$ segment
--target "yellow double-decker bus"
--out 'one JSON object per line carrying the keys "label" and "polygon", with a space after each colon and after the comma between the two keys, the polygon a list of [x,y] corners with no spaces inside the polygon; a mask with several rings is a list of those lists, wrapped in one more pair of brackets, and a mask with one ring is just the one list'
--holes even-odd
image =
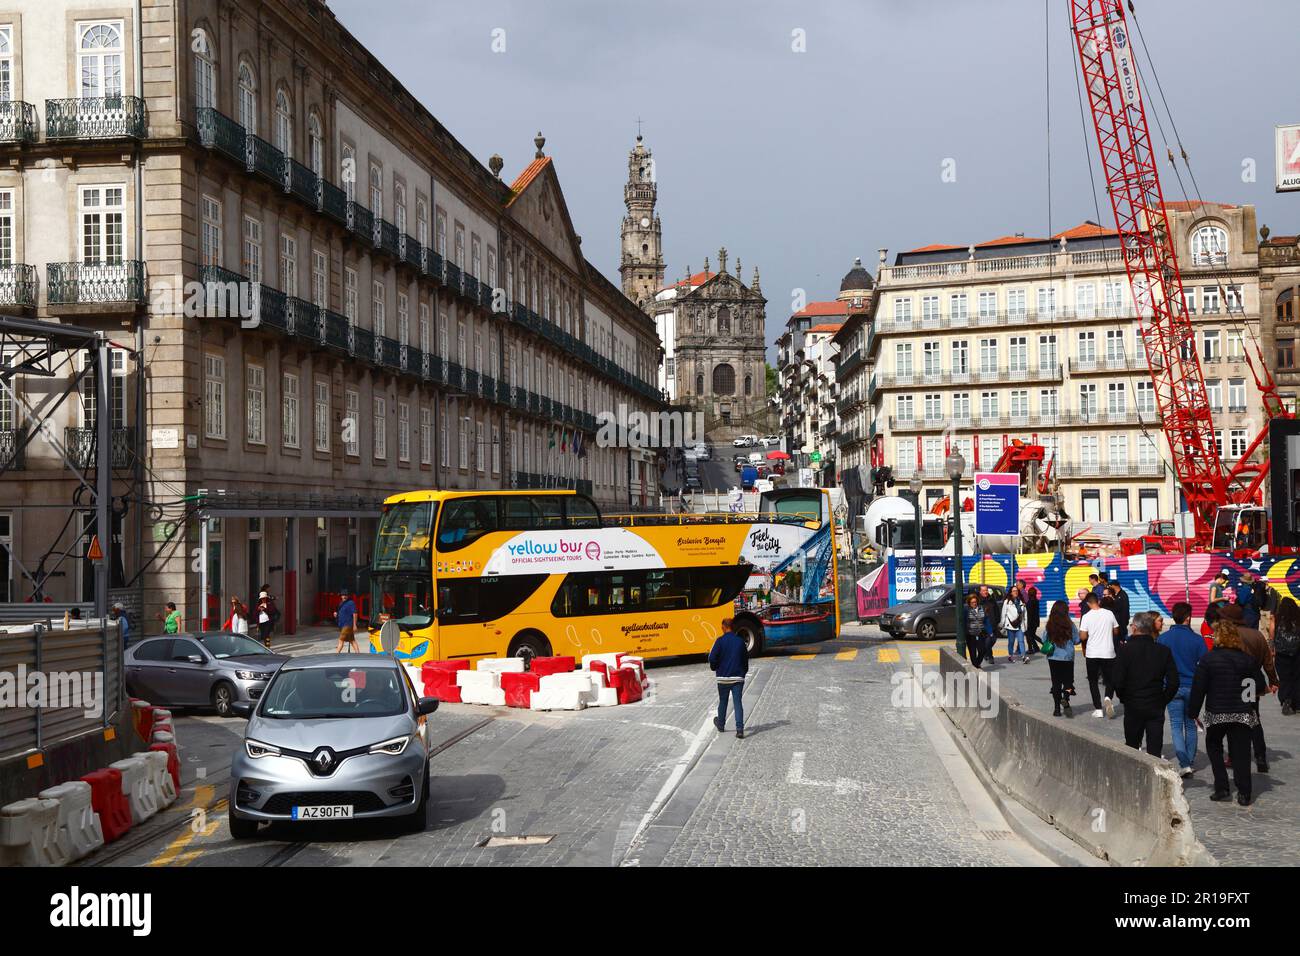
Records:
{"label": "yellow double-decker bus", "polygon": [[839,630],[833,515],[828,494],[822,489],[787,489],[763,494],[757,514],[603,515],[588,497],[569,491],[412,491],[386,499],[372,554],[369,597],[371,652],[379,652],[378,629],[387,620],[396,620],[403,634],[396,655],[411,661],[590,654],[619,651],[650,657],[707,653],[728,616],[756,655],[766,647],[832,639]]}

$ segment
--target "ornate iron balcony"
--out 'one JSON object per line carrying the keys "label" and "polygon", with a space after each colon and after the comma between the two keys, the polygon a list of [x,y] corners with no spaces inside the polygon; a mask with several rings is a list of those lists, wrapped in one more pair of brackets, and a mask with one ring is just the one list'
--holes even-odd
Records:
{"label": "ornate iron balcony", "polygon": [[26,435],[25,428],[0,430],[0,470],[20,470],[25,468],[25,449],[23,445]]}
{"label": "ornate iron balcony", "polygon": [[[97,431],[93,428],[65,428],[64,444],[68,459],[78,468],[83,470],[94,464],[94,448]],[[126,427],[114,427],[110,430],[111,441],[110,468],[117,469],[128,467],[131,458],[133,430]]]}
{"label": "ornate iron balcony", "polygon": [[34,143],[38,136],[39,126],[34,105],[20,100],[0,101],[0,142],[11,143]]}
{"label": "ornate iron balcony", "polygon": [[196,121],[201,143],[205,148],[215,149],[241,164],[246,164],[247,158],[246,131],[236,121],[214,109],[209,107],[196,108]]}
{"label": "ornate iron balcony", "polygon": [[35,266],[21,263],[13,264],[0,266],[0,306],[33,307],[37,304],[37,280]]}
{"label": "ornate iron balcony", "polygon": [[246,134],[246,167],[248,172],[256,173],[275,183],[283,185],[286,175],[285,167],[286,159],[284,153],[260,137],[253,134]]}
{"label": "ornate iron balcony", "polygon": [[320,211],[343,224],[348,224],[348,202],[344,190],[322,178],[317,181],[318,188],[317,199],[317,206]]}
{"label": "ornate iron balcony", "polygon": [[284,189],[286,193],[296,196],[303,201],[313,206],[317,204],[318,193],[317,176],[310,168],[292,159],[287,159],[284,168]]}
{"label": "ornate iron balcony", "polygon": [[87,262],[47,263],[47,300],[50,305],[64,305],[106,303],[143,303],[145,299],[145,264],[138,260],[125,260],[115,263]]}
{"label": "ornate iron balcony", "polygon": [[147,127],[147,112],[143,98],[126,95],[57,99],[46,99],[46,140],[138,139],[145,138]]}
{"label": "ornate iron balcony", "polygon": [[372,240],[375,248],[387,253],[395,258],[400,258],[400,234],[393,224],[382,218],[375,217],[373,221],[373,229]]}
{"label": "ornate iron balcony", "polygon": [[374,218],[370,210],[355,201],[347,201],[347,224],[349,229],[358,236],[373,244],[374,238]]}

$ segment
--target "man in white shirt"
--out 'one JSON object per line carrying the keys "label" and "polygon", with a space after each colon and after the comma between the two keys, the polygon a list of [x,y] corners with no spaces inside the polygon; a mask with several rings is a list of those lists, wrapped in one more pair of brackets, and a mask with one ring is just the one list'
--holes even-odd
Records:
{"label": "man in white shirt", "polygon": [[[1079,625],[1084,644],[1087,676],[1094,709],[1093,716],[1113,718],[1115,714],[1112,693],[1112,671],[1116,655],[1115,639],[1119,634],[1119,625],[1111,611],[1101,607],[1097,596],[1090,593],[1086,599],[1088,610],[1083,616]],[[1105,686],[1104,700],[1099,693],[1099,679]]]}

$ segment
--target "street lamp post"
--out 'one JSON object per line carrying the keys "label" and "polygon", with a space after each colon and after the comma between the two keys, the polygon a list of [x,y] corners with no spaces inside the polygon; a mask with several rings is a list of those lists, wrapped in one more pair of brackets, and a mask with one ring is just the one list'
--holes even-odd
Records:
{"label": "street lamp post", "polygon": [[922,517],[920,499],[924,486],[923,478],[918,474],[914,474],[909,483],[909,487],[914,496],[915,518],[915,591],[914,598],[919,596],[922,589],[921,585],[922,577],[922,543],[921,530]]}
{"label": "street lamp post", "polygon": [[955,451],[946,458],[945,470],[952,483],[950,512],[953,516],[954,550],[954,593],[956,650],[964,659],[967,655],[966,644],[964,603],[964,569],[963,565],[960,488],[960,482],[966,463],[959,451]]}

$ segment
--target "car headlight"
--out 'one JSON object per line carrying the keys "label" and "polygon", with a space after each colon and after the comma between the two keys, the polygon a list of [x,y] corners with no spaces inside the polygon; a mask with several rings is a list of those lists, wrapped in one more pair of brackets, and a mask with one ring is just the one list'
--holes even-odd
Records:
{"label": "car headlight", "polygon": [[234,675],[241,680],[269,680],[273,676],[273,672],[268,672],[245,670],[237,670]]}
{"label": "car headlight", "polygon": [[897,619],[896,619],[898,623],[903,624],[907,623],[912,617],[912,613],[903,613],[898,615]]}
{"label": "car headlight", "polygon": [[280,755],[280,749],[271,745],[263,743],[250,739],[245,739],[245,746],[246,752],[250,758],[256,759],[268,756]]}
{"label": "car headlight", "polygon": [[412,738],[412,735],[403,735],[371,746],[369,750],[370,754],[385,754],[395,756],[402,754]]}

